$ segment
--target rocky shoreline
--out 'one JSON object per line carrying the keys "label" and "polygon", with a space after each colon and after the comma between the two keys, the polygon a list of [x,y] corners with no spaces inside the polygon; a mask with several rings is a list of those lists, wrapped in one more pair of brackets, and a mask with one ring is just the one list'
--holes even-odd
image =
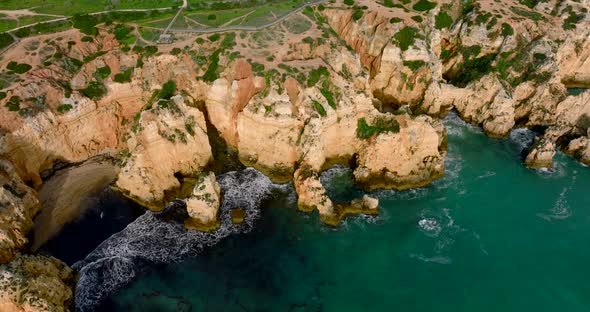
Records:
{"label": "rocky shoreline", "polygon": [[[24,39],[0,61],[0,68],[30,59],[34,68],[24,73],[2,72],[13,80],[1,90],[0,107],[0,210],[0,263],[13,263],[27,260],[17,253],[28,248],[28,237],[35,216],[43,212],[38,193],[45,183],[42,173],[58,162],[79,163],[100,155],[116,158],[115,170],[106,176],[121,193],[153,211],[159,211],[178,197],[186,202],[188,217],[183,221],[187,228],[214,231],[220,228],[220,211],[225,197],[216,179],[227,160],[258,169],[276,183],[294,182],[300,211],[318,211],[322,221],[334,226],[348,213],[377,214],[378,199],[366,197],[347,203],[332,203],[318,176],[333,162],[351,165],[355,183],[364,190],[387,189],[402,190],[424,186],[443,176],[446,151],[446,131],[439,118],[454,109],[463,120],[479,126],[489,137],[505,138],[515,126],[542,129],[523,162],[530,167],[549,167],[558,148],[590,165],[590,91],[571,96],[567,88],[590,88],[590,20],[586,13],[590,1],[545,1],[528,8],[515,1],[484,2],[442,1],[425,12],[362,0],[353,6],[338,2],[305,11],[300,15],[315,25],[303,34],[284,36],[279,28],[267,31],[277,35],[276,47],[263,46],[255,35],[226,33],[221,40],[186,41],[178,54],[170,48],[136,47],[123,46],[108,26],[102,27],[96,36],[89,39],[77,30]],[[64,307],[71,298],[65,294],[47,299],[50,305]],[[53,259],[37,257],[35,262],[56,263]],[[565,23],[572,14],[577,18],[574,26]],[[21,52],[34,44],[35,52]],[[13,296],[0,299],[14,304]]]}

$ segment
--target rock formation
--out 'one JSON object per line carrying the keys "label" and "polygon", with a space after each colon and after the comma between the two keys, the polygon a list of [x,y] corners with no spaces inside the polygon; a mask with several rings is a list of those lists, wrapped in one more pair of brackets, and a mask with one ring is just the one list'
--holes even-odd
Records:
{"label": "rock formation", "polygon": [[186,176],[197,174],[212,158],[205,121],[203,114],[199,109],[191,107],[186,104],[186,99],[181,96],[176,96],[168,100],[162,100],[154,104],[154,108],[141,112],[127,142],[128,152],[124,160],[125,164],[121,170],[116,185],[130,197],[153,209],[160,209],[167,203],[165,193],[174,191],[179,189],[181,185],[177,175]]}
{"label": "rock formation", "polygon": [[0,263],[6,263],[13,259],[16,253],[28,242],[27,235],[33,224],[32,219],[41,208],[37,194],[33,189],[24,184],[11,163],[6,160],[0,159]]}
{"label": "rock formation", "polygon": [[189,228],[208,231],[217,228],[219,225],[219,210],[221,203],[221,189],[219,184],[216,180],[215,175],[212,171],[207,173],[203,173],[197,177],[196,185],[195,185],[191,196],[185,200],[188,214],[190,218],[185,221],[185,225]]}
{"label": "rock formation", "polygon": [[75,282],[75,274],[69,267],[57,259],[51,257],[39,256],[20,255],[7,264],[0,265],[0,310],[6,312],[31,312],[42,311],[61,312],[70,311],[70,307],[73,302],[73,292],[71,287]]}

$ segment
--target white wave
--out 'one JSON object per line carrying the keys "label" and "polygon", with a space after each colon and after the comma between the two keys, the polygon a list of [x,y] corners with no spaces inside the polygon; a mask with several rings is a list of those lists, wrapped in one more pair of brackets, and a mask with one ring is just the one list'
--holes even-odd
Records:
{"label": "white wave", "polygon": [[480,128],[476,126],[470,124],[461,119],[455,111],[451,111],[443,120],[444,125],[447,131],[448,136],[460,137],[464,137],[466,133],[470,132],[473,133],[482,132]]}
{"label": "white wave", "polygon": [[482,179],[494,176],[496,175],[496,172],[490,171],[486,171],[484,174],[477,177],[478,179]]}
{"label": "white wave", "polygon": [[[131,223],[120,232],[113,235],[102,243],[83,260],[75,263],[73,267],[79,271],[79,281],[76,287],[75,302],[77,311],[92,311],[99,302],[126,284],[145,269],[147,264],[172,263],[198,254],[205,248],[214,245],[229,235],[248,232],[253,228],[255,222],[260,216],[260,206],[264,200],[269,198],[275,190],[293,192],[291,184],[281,185],[273,184],[266,176],[251,168],[238,172],[230,172],[219,176],[218,180],[223,190],[224,200],[220,210],[221,228],[211,233],[186,230],[180,222],[166,221],[155,213],[148,211]],[[243,208],[246,214],[244,223],[237,225],[231,222],[230,210],[237,207]],[[173,202],[170,209],[179,209],[180,202]]]}
{"label": "white wave", "polygon": [[429,194],[429,190],[426,188],[416,188],[402,191],[394,190],[378,190],[373,193],[376,196],[381,200],[412,200],[422,198]]}
{"label": "white wave", "polygon": [[532,144],[536,135],[537,135],[535,132],[527,128],[515,128],[510,133],[509,140],[513,143],[517,145],[521,151],[529,148]]}
{"label": "white wave", "polygon": [[553,162],[553,167],[551,168],[542,168],[534,169],[537,174],[540,178],[547,179],[560,179],[566,177],[568,174],[567,165],[563,162],[555,160]]}
{"label": "white wave", "polygon": [[424,262],[432,263],[445,264],[450,264],[452,263],[452,259],[450,257],[438,255],[430,257],[424,256],[426,255],[410,253],[408,257],[413,258],[420,260]]}
{"label": "white wave", "polygon": [[432,218],[427,218],[419,220],[418,224],[423,231],[429,236],[437,236],[440,232],[442,230],[440,225],[438,221],[436,219]]}
{"label": "white wave", "polygon": [[572,216],[573,214],[572,210],[567,200],[567,194],[571,189],[576,180],[576,176],[574,175],[571,182],[570,186],[563,188],[558,197],[556,201],[551,209],[549,209],[548,213],[541,213],[537,214],[537,216],[544,219],[548,221],[557,220],[561,220],[566,219]]}

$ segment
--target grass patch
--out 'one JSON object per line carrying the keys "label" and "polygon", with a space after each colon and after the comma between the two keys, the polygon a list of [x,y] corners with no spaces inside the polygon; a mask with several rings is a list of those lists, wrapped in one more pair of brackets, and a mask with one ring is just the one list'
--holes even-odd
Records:
{"label": "grass patch", "polygon": [[319,80],[323,77],[328,77],[330,76],[329,72],[326,67],[322,66],[321,66],[316,69],[311,70],[308,77],[307,82],[307,86],[310,87],[315,86]]}
{"label": "grass patch", "polygon": [[123,71],[115,75],[113,80],[116,82],[121,83],[127,83],[131,82],[131,76],[134,70],[134,68],[128,68]]}
{"label": "grass patch", "polygon": [[15,72],[13,73],[21,74],[25,73],[32,69],[32,66],[28,64],[22,63],[20,63],[20,64],[14,61],[13,61],[9,63],[8,63],[6,67],[9,70]]}
{"label": "grass patch", "polygon": [[382,117],[376,117],[373,125],[369,125],[365,119],[366,118],[360,118],[357,122],[357,138],[365,140],[377,135],[387,132],[398,133],[400,130],[400,126],[395,117],[388,118]]}
{"label": "grass patch", "polygon": [[326,117],[327,115],[327,113],[325,109],[322,105],[322,104],[315,100],[313,100],[312,103],[313,108],[321,115],[319,116]]}
{"label": "grass patch", "polygon": [[504,37],[509,36],[515,35],[514,34],[514,29],[511,27],[512,26],[506,23],[503,23],[501,27],[501,33]]}
{"label": "grass patch", "polygon": [[414,4],[412,8],[417,11],[429,11],[436,7],[437,3],[435,2],[431,2],[427,0],[420,0]]}
{"label": "grass patch", "polygon": [[393,38],[393,43],[397,45],[402,51],[407,51],[410,46],[414,45],[416,38],[420,38],[419,32],[418,28],[406,26],[396,33]]}
{"label": "grass patch", "polygon": [[71,110],[74,107],[70,104],[62,104],[57,107],[57,112],[62,114],[67,112]]}
{"label": "grass patch", "polygon": [[414,71],[415,71],[426,65],[426,63],[422,60],[416,60],[414,61],[403,61],[403,65],[409,68]]}
{"label": "grass patch", "polygon": [[104,65],[106,66],[98,68],[97,69],[95,72],[95,76],[99,78],[100,79],[104,79],[108,78],[111,74],[111,70],[109,66],[108,65]]}
{"label": "grass patch", "polygon": [[450,28],[453,22],[453,21],[452,17],[448,15],[449,14],[444,11],[440,11],[435,17],[435,28],[439,30],[446,28]]}
{"label": "grass patch", "polygon": [[97,100],[103,97],[106,93],[107,92],[105,87],[104,84],[98,81],[91,81],[87,86],[85,89],[80,90],[81,93],[85,96],[93,100]]}
{"label": "grass patch", "polygon": [[516,14],[533,20],[536,21],[542,20],[543,21],[547,21],[547,19],[541,14],[537,12],[527,10],[512,6],[511,11]]}

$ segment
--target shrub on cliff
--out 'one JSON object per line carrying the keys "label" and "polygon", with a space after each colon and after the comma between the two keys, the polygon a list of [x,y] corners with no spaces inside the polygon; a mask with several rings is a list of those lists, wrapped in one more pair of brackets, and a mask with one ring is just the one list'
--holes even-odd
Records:
{"label": "shrub on cliff", "polygon": [[314,108],[322,117],[326,117],[327,115],[327,113],[324,107],[318,101],[314,100],[313,99],[312,104]]}
{"label": "shrub on cliff", "polygon": [[443,29],[444,28],[450,28],[453,22],[453,18],[446,13],[447,12],[441,11],[435,16],[435,28],[439,30]]}
{"label": "shrub on cliff", "polygon": [[75,14],[72,18],[73,27],[79,29],[83,34],[95,36],[99,33],[95,26],[100,22],[96,17],[86,14]]}
{"label": "shrub on cliff", "polygon": [[91,81],[87,86],[85,89],[80,90],[81,93],[85,96],[91,99],[96,100],[100,99],[101,98],[105,95],[107,91],[105,87],[101,82],[95,81]]}
{"label": "shrub on cliff", "polygon": [[70,104],[62,104],[57,107],[57,112],[62,114],[71,110],[74,107]]}
{"label": "shrub on cliff", "polygon": [[131,76],[133,72],[134,69],[133,68],[129,68],[119,73],[114,76],[114,81],[120,83],[126,83],[131,82]]}
{"label": "shrub on cliff", "polygon": [[22,74],[28,72],[32,67],[31,65],[22,63],[22,64],[12,61],[6,67],[7,69],[12,71],[18,74]]}
{"label": "shrub on cliff", "polygon": [[6,33],[1,33],[0,36],[0,49],[2,49],[13,43],[14,41],[13,37]]}
{"label": "shrub on cliff", "polygon": [[203,80],[207,82],[212,82],[219,78],[219,74],[217,72],[218,69],[219,55],[221,52],[220,48],[211,55],[211,62],[207,70],[203,76]]}
{"label": "shrub on cliff", "polygon": [[98,68],[97,69],[95,73],[95,76],[101,79],[105,79],[109,77],[111,74],[111,70],[109,66],[108,65],[104,65],[106,66]]}
{"label": "shrub on cliff", "polygon": [[400,131],[400,127],[399,124],[395,118],[376,117],[373,125],[369,125],[365,119],[366,118],[360,118],[357,123],[357,137],[360,139],[368,139],[372,137],[381,133],[387,132],[391,132],[396,133]]}
{"label": "shrub on cliff", "polygon": [[407,51],[410,46],[414,45],[416,38],[422,38],[419,34],[419,30],[417,28],[413,27],[406,26],[399,31],[394,35],[393,43],[394,43],[403,51]]}
{"label": "shrub on cliff", "polygon": [[9,111],[19,111],[20,109],[20,97],[16,96],[12,96],[9,100],[5,105],[5,107],[7,107]]}
{"label": "shrub on cliff", "polygon": [[436,2],[432,2],[425,0],[419,0],[418,2],[414,4],[412,8],[417,11],[428,11],[434,8],[437,4]]}
{"label": "shrub on cliff", "polygon": [[174,81],[170,80],[164,84],[158,95],[159,99],[163,99],[168,100],[175,94],[176,90],[176,85]]}

